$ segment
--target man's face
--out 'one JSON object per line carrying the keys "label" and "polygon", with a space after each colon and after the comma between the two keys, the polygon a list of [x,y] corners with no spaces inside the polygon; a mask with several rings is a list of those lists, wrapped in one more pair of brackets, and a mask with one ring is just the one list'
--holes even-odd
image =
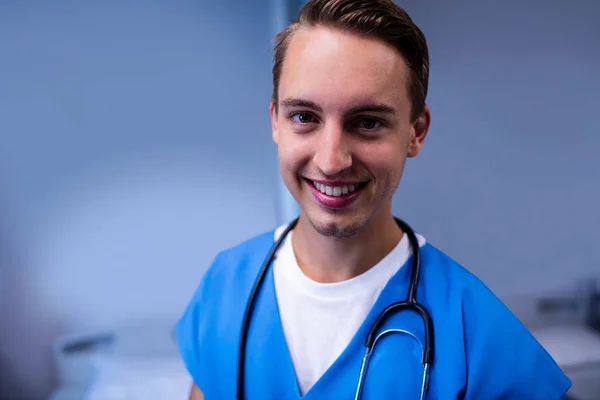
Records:
{"label": "man's face", "polygon": [[274,140],[278,147],[281,171],[284,182],[300,206],[302,214],[319,233],[329,236],[350,236],[367,224],[389,215],[391,211],[391,202],[402,175],[406,158],[415,156],[419,153],[429,125],[429,112],[428,107],[415,123],[410,121],[411,103],[408,92],[409,71],[402,56],[397,50],[383,42],[324,27],[299,29],[294,35],[287,50],[280,81],[278,110],[271,103],[271,116]]}

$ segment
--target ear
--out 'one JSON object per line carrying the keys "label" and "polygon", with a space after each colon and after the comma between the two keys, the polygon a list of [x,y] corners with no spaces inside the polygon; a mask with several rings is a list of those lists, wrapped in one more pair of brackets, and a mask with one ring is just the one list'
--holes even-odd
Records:
{"label": "ear", "polygon": [[278,144],[279,140],[278,126],[277,121],[278,112],[273,101],[271,101],[270,106],[270,113],[272,132],[272,137],[275,144]]}
{"label": "ear", "polygon": [[410,140],[408,144],[408,148],[407,157],[414,157],[418,155],[423,145],[430,126],[431,120],[431,114],[429,106],[425,103],[422,113],[418,116],[411,129],[411,135]]}

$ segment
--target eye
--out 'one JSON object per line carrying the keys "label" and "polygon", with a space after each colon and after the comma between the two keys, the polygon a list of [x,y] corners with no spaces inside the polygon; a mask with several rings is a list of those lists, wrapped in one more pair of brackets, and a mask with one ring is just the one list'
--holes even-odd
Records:
{"label": "eye", "polygon": [[384,124],[379,119],[372,117],[361,117],[355,121],[355,127],[360,129],[369,130],[375,130],[381,127]]}
{"label": "eye", "polygon": [[303,112],[299,112],[297,113],[292,114],[291,118],[296,122],[303,124],[307,124],[312,122],[316,122],[314,116],[309,113]]}

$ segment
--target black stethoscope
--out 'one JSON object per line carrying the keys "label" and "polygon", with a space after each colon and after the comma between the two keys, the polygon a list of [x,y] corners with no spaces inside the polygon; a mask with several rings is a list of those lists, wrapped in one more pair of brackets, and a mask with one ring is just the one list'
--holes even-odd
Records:
{"label": "black stethoscope", "polygon": [[[373,324],[365,340],[366,351],[363,360],[356,393],[355,400],[359,400],[361,395],[369,360],[374,348],[380,337],[393,333],[407,334],[418,342],[422,351],[423,375],[421,387],[421,400],[425,399],[428,383],[429,369],[433,362],[434,353],[433,323],[429,313],[416,299],[416,292],[420,274],[420,249],[417,237],[411,227],[402,220],[395,218],[396,223],[407,236],[413,253],[411,278],[406,300],[392,304],[382,311]],[[253,287],[247,303],[243,319],[238,360],[237,391],[236,400],[243,400],[244,398],[246,348],[249,328],[256,298],[262,286],[264,279],[273,260],[276,252],[287,235],[297,224],[299,218],[295,218],[287,227],[272,247],[261,268]],[[424,347],[414,334],[401,329],[389,329],[377,334],[378,330],[390,316],[405,310],[412,310],[417,312],[423,320],[425,331],[425,343]]]}

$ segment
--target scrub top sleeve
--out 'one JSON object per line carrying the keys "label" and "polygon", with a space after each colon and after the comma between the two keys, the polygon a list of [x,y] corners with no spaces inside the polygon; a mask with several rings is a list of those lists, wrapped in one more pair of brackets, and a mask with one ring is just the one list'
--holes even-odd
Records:
{"label": "scrub top sleeve", "polygon": [[482,283],[478,281],[464,291],[462,306],[467,375],[467,383],[464,400],[499,399],[557,400],[562,398],[571,387],[571,382],[549,354],[509,309]]}
{"label": "scrub top sleeve", "polygon": [[220,253],[214,260],[211,265],[202,278],[199,285],[175,327],[175,337],[181,357],[196,386],[202,389],[203,385],[203,379],[206,374],[202,369],[203,364],[200,358],[199,349],[205,336],[202,331],[203,327],[202,321],[206,319],[206,315],[203,315],[203,310],[210,309],[208,291],[210,287],[212,273],[219,262],[221,255]]}

